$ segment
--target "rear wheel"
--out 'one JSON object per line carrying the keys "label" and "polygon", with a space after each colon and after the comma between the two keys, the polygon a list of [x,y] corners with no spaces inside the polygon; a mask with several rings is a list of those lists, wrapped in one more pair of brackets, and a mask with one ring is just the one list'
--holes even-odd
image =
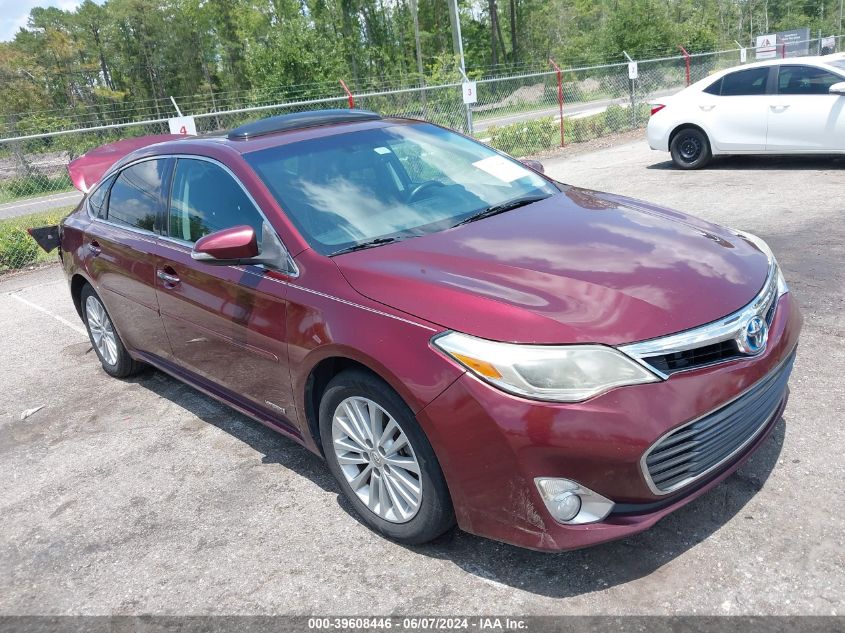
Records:
{"label": "rear wheel", "polygon": [[673,161],[677,167],[687,170],[700,169],[707,165],[712,158],[712,154],[709,140],[704,132],[696,128],[684,128],[675,134],[670,146],[670,150]]}
{"label": "rear wheel", "polygon": [[365,524],[383,535],[404,544],[417,544],[429,541],[444,533],[454,524],[454,513],[445,480],[433,450],[412,412],[400,397],[383,381],[365,371],[349,370],[341,373],[328,384],[320,404],[320,424],[322,445],[330,470],[339,483],[344,494]]}
{"label": "rear wheel", "polygon": [[90,285],[86,283],[81,292],[81,303],[83,310],[84,320],[92,346],[100,361],[105,372],[114,377],[123,378],[130,376],[139,372],[145,366],[131,358],[115,330],[110,317],[98,295]]}

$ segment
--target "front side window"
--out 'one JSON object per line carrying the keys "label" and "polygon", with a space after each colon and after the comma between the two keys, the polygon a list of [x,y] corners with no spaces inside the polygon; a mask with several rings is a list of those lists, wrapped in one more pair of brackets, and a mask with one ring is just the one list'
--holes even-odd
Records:
{"label": "front side window", "polygon": [[463,136],[429,124],[416,123],[393,125],[292,143],[250,153],[244,156],[277,199],[281,207],[316,251],[328,255],[383,239],[404,239],[446,229],[491,208],[521,200],[546,197],[560,192],[555,186],[521,164]]}
{"label": "front side window", "polygon": [[261,241],[263,219],[246,193],[228,172],[218,165],[207,161],[181,158],[177,161],[173,178],[167,232],[170,237],[191,243],[208,234],[238,225],[249,225],[255,230],[257,239]]}
{"label": "front side window", "polygon": [[782,66],[779,71],[778,84],[778,93],[782,95],[828,95],[831,86],[844,80],[843,79],[823,69],[809,66]]}
{"label": "front side window", "polygon": [[769,67],[760,67],[731,73],[723,77],[721,81],[720,96],[746,96],[765,95],[767,91],[767,85],[769,73]]}
{"label": "front side window", "polygon": [[160,205],[162,181],[167,163],[166,159],[154,159],[137,163],[121,171],[111,188],[108,201],[107,216],[108,221],[117,224],[152,231],[156,229],[156,219]]}

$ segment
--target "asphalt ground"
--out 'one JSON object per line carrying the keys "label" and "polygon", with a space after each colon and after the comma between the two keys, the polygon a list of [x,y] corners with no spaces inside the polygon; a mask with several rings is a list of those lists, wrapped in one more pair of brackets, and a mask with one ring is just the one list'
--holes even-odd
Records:
{"label": "asphalt ground", "polygon": [[63,192],[34,198],[17,200],[8,203],[0,204],[0,219],[6,219],[47,211],[58,208],[71,206],[75,206],[82,197],[81,193],[77,191]]}
{"label": "asphalt ground", "polygon": [[[728,159],[703,172],[677,172],[640,140],[596,151],[545,159],[548,173],[567,182],[652,200],[760,235],[773,246],[806,319],[788,408],[773,434],[747,464],[717,488],[636,537],[582,551],[549,555],[519,549],[455,531],[427,546],[404,547],[378,537],[356,521],[321,461],[304,449],[157,371],[124,382],[107,377],[99,368],[57,267],[0,278],[0,614],[529,614],[842,614],[845,585],[842,510],[845,505],[845,387],[845,301],[845,159]],[[22,420],[22,412],[43,407]]]}

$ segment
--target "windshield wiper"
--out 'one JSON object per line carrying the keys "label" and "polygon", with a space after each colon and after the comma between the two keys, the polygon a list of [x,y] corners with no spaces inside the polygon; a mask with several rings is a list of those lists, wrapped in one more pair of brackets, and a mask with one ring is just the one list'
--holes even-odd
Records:
{"label": "windshield wiper", "polygon": [[331,256],[367,249],[389,243],[401,241],[404,238],[394,237],[384,237],[382,238],[377,238],[353,245],[350,246],[331,253]]}
{"label": "windshield wiper", "polygon": [[502,204],[491,206],[472,215],[456,224],[453,228],[519,208],[546,199],[551,195],[543,195],[541,196],[529,196],[518,198]]}

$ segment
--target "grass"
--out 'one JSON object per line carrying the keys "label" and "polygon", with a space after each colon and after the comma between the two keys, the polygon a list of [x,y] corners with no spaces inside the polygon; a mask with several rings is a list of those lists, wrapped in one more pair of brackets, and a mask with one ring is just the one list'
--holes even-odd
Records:
{"label": "grass", "polygon": [[0,274],[13,270],[56,260],[57,255],[55,250],[50,253],[44,252],[27,233],[25,229],[54,225],[67,215],[75,207],[63,207],[55,209],[7,219],[0,219]]}
{"label": "grass", "polygon": [[55,177],[51,177],[39,174],[0,182],[0,204],[42,195],[69,191],[73,190],[68,175],[62,175]]}

